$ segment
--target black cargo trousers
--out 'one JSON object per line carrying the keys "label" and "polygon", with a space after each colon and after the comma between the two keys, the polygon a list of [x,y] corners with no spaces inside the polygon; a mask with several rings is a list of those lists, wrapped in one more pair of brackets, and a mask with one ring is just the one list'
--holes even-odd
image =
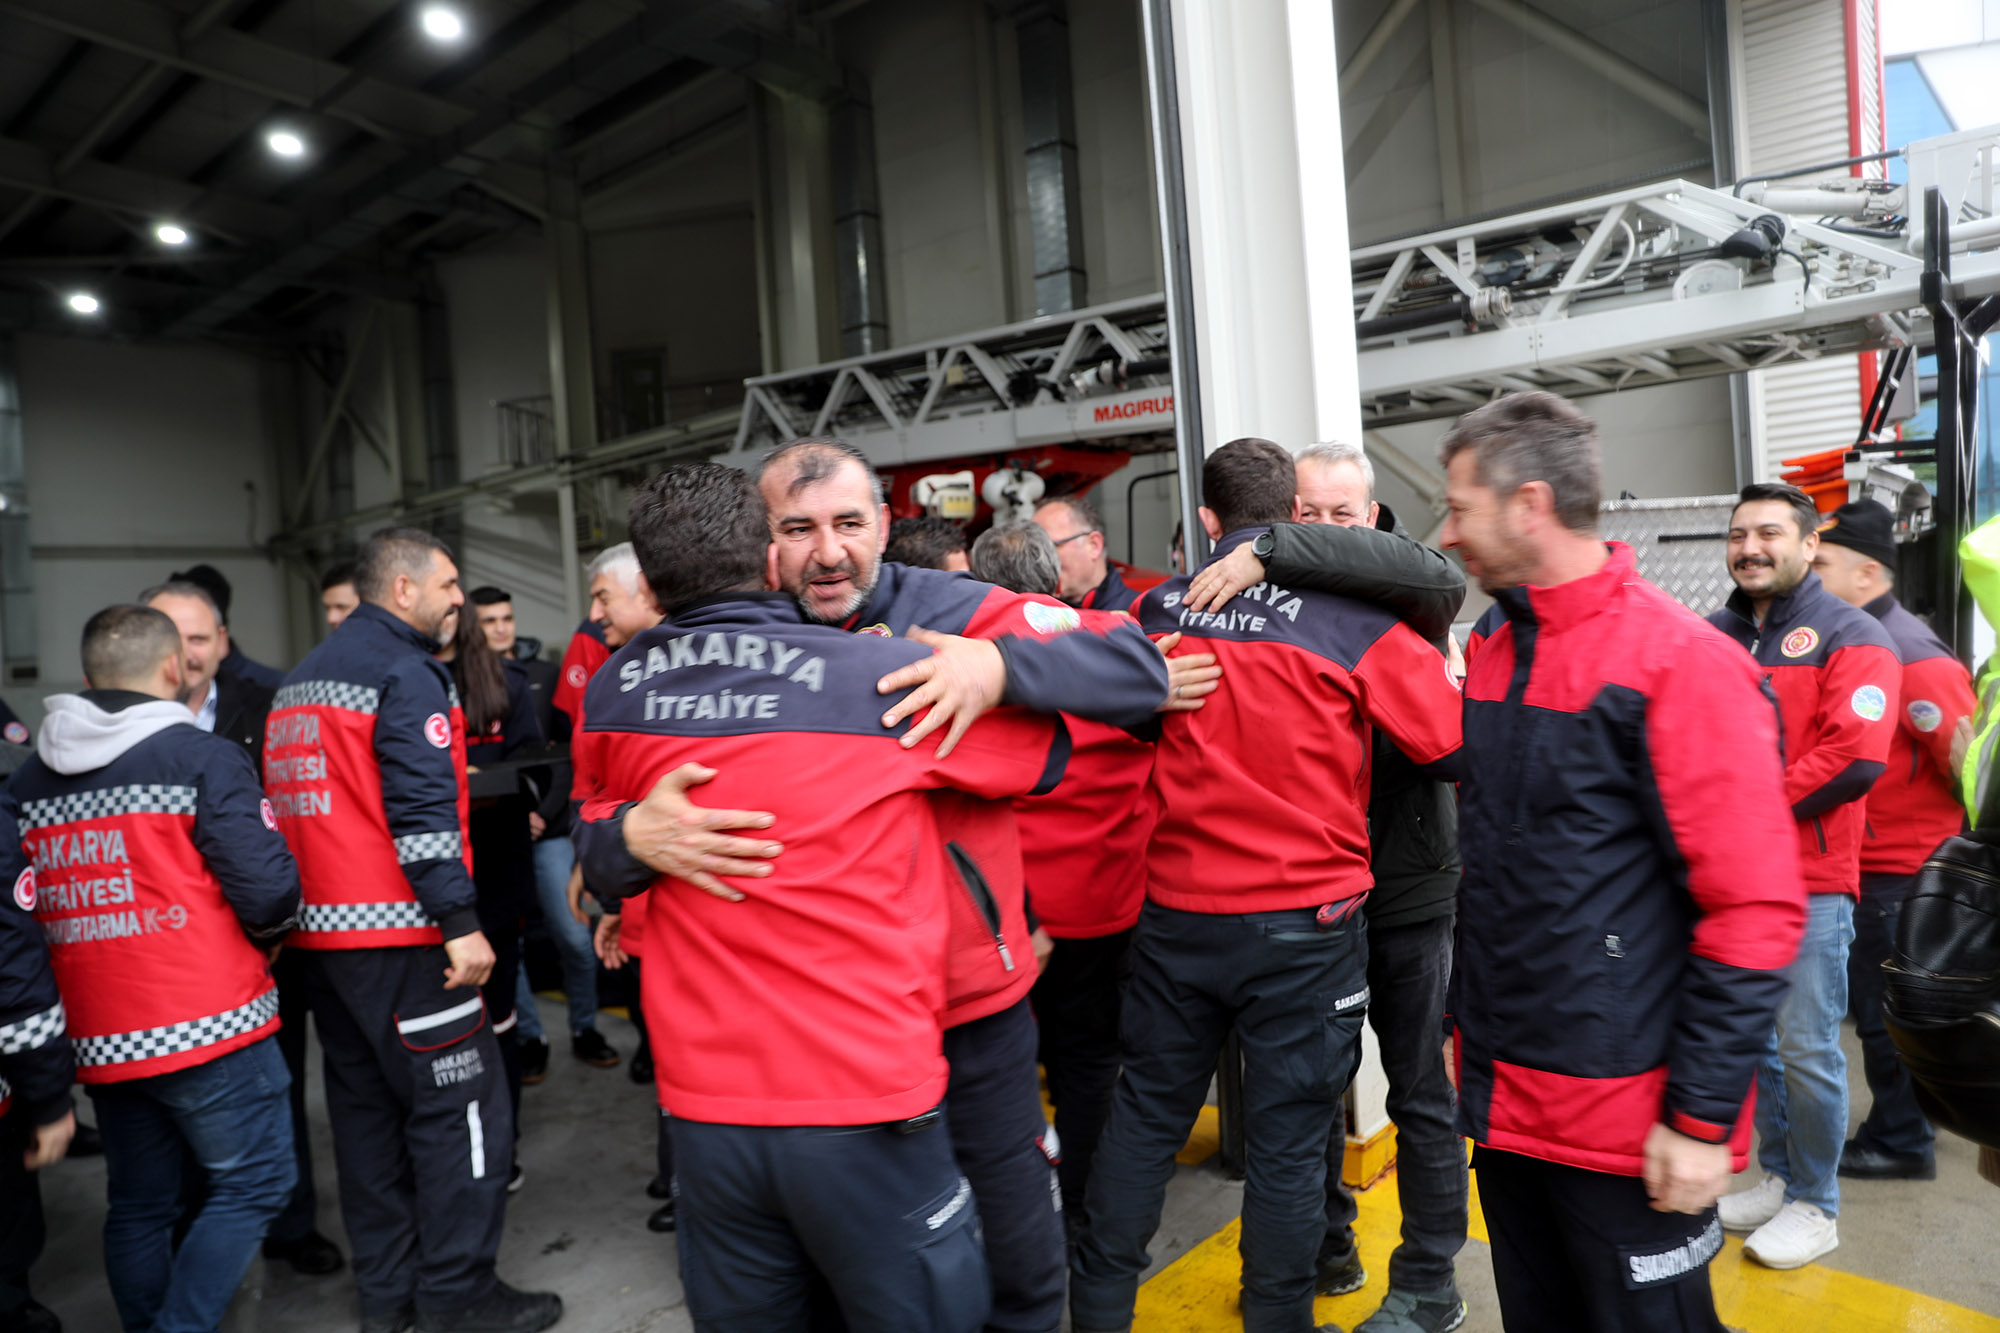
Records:
{"label": "black cargo trousers", "polygon": [[1324,923],[1313,908],[1235,915],[1192,913],[1146,903],[1137,926],[1122,1020],[1122,1068],[1086,1189],[1086,1214],[1071,1270],[1071,1317],[1077,1333],[1125,1330],[1131,1324],[1138,1285],[1175,1163],[1202,1106],[1225,1039],[1234,1029],[1245,1060],[1246,1180],[1242,1225],[1243,1317],[1245,1333],[1312,1333],[1316,1250],[1325,1231],[1326,1147],[1341,1096],[1359,1059],[1361,1028],[1368,1002],[1366,927],[1359,907]]}
{"label": "black cargo trousers", "polygon": [[323,1048],[326,1094],[333,1133],[343,1219],[349,1237],[363,1316],[410,1308],[442,1313],[455,1311],[485,1295],[494,1284],[513,1151],[513,1118],[501,1055],[478,988],[444,989],[448,960],[442,945],[341,950],[302,950],[306,991]]}

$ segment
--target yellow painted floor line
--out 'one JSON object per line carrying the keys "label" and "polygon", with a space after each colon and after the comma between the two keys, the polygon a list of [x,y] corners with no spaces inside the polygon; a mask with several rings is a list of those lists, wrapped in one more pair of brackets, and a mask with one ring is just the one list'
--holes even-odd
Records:
{"label": "yellow painted floor line", "polygon": [[[2000,1320],[1913,1292],[1818,1265],[1788,1272],[1769,1271],[1743,1258],[1741,1240],[1733,1235],[1709,1269],[1719,1312],[1725,1323],[1756,1333],[2000,1333]],[[1234,1221],[1141,1285],[1133,1333],[1233,1333],[1240,1328],[1240,1221]],[[1386,1290],[1388,1258],[1399,1238],[1401,1217],[1393,1175],[1358,1196],[1357,1242],[1371,1281],[1362,1291],[1316,1302],[1315,1318],[1352,1328],[1375,1309]],[[1489,1238],[1479,1207],[1475,1178],[1470,1234],[1483,1242]]]}
{"label": "yellow painted floor line", "polygon": [[1190,1165],[1197,1165],[1218,1154],[1220,1145],[1219,1109],[1213,1105],[1204,1105],[1185,1146],[1177,1155],[1177,1162]]}

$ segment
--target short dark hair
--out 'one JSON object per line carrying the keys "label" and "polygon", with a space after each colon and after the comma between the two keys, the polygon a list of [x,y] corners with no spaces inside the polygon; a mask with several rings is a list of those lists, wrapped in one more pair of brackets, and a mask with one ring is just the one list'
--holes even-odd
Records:
{"label": "short dark hair", "polygon": [[320,577],[320,591],[324,592],[343,584],[355,584],[357,575],[356,566],[353,561],[339,561],[327,567]]}
{"label": "short dark hair", "polygon": [[149,606],[160,596],[175,596],[202,602],[208,605],[215,616],[218,628],[225,624],[220,607],[216,604],[210,591],[199,583],[186,580],[172,580],[141,591],[137,600],[140,605]]}
{"label": "short dark hair", "polygon": [[431,533],[411,527],[388,527],[374,532],[364,542],[356,558],[355,585],[360,600],[380,605],[385,602],[398,576],[421,577],[431,568],[438,556],[452,558],[451,547]]}
{"label": "short dark hair", "polygon": [[1213,511],[1224,533],[1249,526],[1288,520],[1292,515],[1297,488],[1295,460],[1287,450],[1266,439],[1242,438],[1229,442],[1208,456],[1202,467],[1202,497],[1207,507]]}
{"label": "short dark hair", "polygon": [[1800,537],[1817,532],[1822,518],[1813,499],[1798,487],[1782,482],[1756,482],[1745,486],[1741,491],[1732,510],[1732,523],[1735,510],[1747,503],[1772,501],[1786,504],[1790,508],[1796,529]]}
{"label": "short dark hair", "polygon": [[1543,391],[1524,391],[1505,396],[1461,416],[1439,444],[1439,461],[1448,468],[1455,455],[1473,449],[1478,483],[1505,497],[1531,481],[1542,481],[1551,488],[1556,518],[1572,532],[1593,532],[1597,529],[1601,493],[1599,444],[1595,423],[1566,398]]}
{"label": "short dark hair", "polygon": [[1045,498],[1036,506],[1037,511],[1052,506],[1061,506],[1068,510],[1082,532],[1104,532],[1104,524],[1100,514],[1083,493],[1071,493]]}
{"label": "short dark hair", "polygon": [[85,625],[81,641],[81,658],[85,678],[94,689],[128,688],[145,682],[163,659],[180,654],[183,641],[174,622],[162,612],[144,605],[124,604],[108,607],[93,615]]}
{"label": "short dark hair", "polygon": [[771,536],[765,503],[754,482],[742,470],[713,463],[668,466],[638,489],[628,509],[628,530],[633,550],[660,610],[666,617],[695,600],[720,593],[763,589]]}
{"label": "short dark hair", "polygon": [[781,444],[764,455],[757,463],[751,480],[758,487],[767,473],[779,463],[790,463],[796,467],[796,474],[787,489],[789,493],[795,493],[807,486],[826,480],[847,463],[859,464],[869,481],[873,503],[878,506],[884,503],[884,490],[881,479],[867,455],[848,442],[828,437],[804,437]]}
{"label": "short dark hair", "polygon": [[510,603],[514,600],[510,592],[494,585],[483,585],[470,591],[467,595],[467,600],[474,605],[483,607],[505,603]]}
{"label": "short dark hair", "polygon": [[1053,539],[1038,525],[1028,522],[991,527],[974,542],[970,556],[971,570],[975,578],[1018,593],[1054,594],[1059,586],[1061,574],[1059,558]]}
{"label": "short dark hair", "polygon": [[193,583],[203,588],[216,608],[221,622],[226,625],[232,598],[232,588],[226,577],[212,565],[201,563],[182,571],[170,573],[167,583]]}
{"label": "short dark hair", "polygon": [[959,523],[939,517],[924,516],[894,520],[883,559],[910,566],[942,570],[946,558],[953,553],[962,553],[969,550],[964,530]]}

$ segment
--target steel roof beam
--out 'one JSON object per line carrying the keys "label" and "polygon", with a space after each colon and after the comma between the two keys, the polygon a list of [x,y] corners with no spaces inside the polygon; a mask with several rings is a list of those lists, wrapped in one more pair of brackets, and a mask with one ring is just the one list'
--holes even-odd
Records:
{"label": "steel roof beam", "polygon": [[50,152],[19,140],[0,138],[0,185],[98,208],[123,216],[151,220],[167,210],[219,236],[231,239],[256,239],[278,233],[298,219],[295,213],[258,199],[205,192],[185,182],[99,161],[86,161],[64,174]]}

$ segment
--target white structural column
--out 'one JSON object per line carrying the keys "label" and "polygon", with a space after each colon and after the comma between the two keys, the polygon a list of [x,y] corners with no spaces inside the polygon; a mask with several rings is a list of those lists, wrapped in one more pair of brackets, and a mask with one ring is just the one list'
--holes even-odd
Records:
{"label": "white structural column", "polygon": [[[1204,454],[1242,435],[1270,438],[1294,450],[1324,439],[1362,442],[1332,0],[1147,0],[1150,64],[1161,69],[1159,17],[1169,17],[1178,134],[1156,133],[1156,153],[1171,153],[1178,137],[1179,163],[1158,163],[1164,195],[1171,196],[1177,172],[1184,198],[1162,197],[1163,209],[1185,208],[1188,291],[1173,291],[1176,256],[1168,255],[1170,319],[1192,318],[1192,339],[1174,339],[1177,393],[1198,400],[1194,419],[1181,424],[1196,431]],[[1372,1031],[1364,1031],[1362,1064],[1355,1078],[1356,1135],[1365,1142],[1387,1129],[1386,1084]],[[1188,394],[1185,359],[1193,359],[1197,394]],[[1167,217],[1162,236],[1173,246],[1176,228]]]}
{"label": "white structural column", "polygon": [[1296,449],[1320,439],[1361,440],[1332,0],[1158,0],[1171,6],[1200,392],[1200,424],[1205,452],[1242,435],[1261,435]]}

